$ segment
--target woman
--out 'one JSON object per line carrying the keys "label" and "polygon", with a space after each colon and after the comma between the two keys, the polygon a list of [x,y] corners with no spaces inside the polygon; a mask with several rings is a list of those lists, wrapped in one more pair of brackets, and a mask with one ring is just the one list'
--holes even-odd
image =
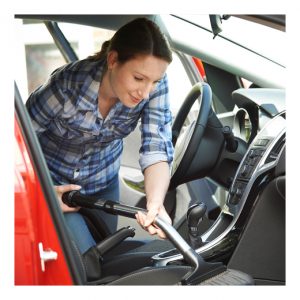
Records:
{"label": "woman", "polygon": [[[172,54],[167,41],[156,24],[145,18],[138,18],[120,28],[110,41],[104,43],[100,52],[86,59],[70,63],[56,70],[47,82],[31,94],[26,104],[45,156],[66,221],[77,244],[82,253],[95,244],[80,213],[78,208],[71,208],[62,203],[61,198],[62,193],[79,188],[83,194],[119,201],[119,189],[118,174],[124,138],[136,127],[139,119],[141,119],[142,144],[140,150],[140,163],[144,176],[148,215],[140,213],[136,215],[138,223],[151,234],[158,234],[160,238],[165,238],[164,232],[151,224],[157,214],[171,222],[163,204],[169,183],[169,168],[173,158],[173,149],[171,139],[171,114],[169,109],[168,86],[166,71],[172,60]],[[116,219],[104,213],[102,215],[112,231],[116,230]]]}

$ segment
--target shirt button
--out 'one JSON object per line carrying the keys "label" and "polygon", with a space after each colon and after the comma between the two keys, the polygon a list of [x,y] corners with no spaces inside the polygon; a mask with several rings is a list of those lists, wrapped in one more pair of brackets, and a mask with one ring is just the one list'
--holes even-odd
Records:
{"label": "shirt button", "polygon": [[75,169],[74,172],[74,179],[75,179],[79,176],[80,170],[81,169]]}

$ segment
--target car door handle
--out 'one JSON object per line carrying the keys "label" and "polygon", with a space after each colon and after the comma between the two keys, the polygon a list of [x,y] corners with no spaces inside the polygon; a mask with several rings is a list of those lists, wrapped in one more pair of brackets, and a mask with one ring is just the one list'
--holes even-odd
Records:
{"label": "car door handle", "polygon": [[43,248],[43,244],[41,241],[38,245],[40,258],[41,262],[41,266],[42,272],[45,272],[45,264],[48,260],[49,261],[57,260],[58,255],[57,252],[54,251],[50,249],[44,250]]}

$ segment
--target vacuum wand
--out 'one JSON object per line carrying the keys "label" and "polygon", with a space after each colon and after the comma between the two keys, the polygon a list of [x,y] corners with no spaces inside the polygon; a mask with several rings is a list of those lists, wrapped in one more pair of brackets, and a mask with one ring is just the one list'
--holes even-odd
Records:
{"label": "vacuum wand", "polygon": [[[71,207],[76,207],[80,206],[86,208],[99,209],[111,214],[124,216],[134,218],[137,212],[142,212],[147,214],[147,210],[140,208],[125,205],[116,203],[110,200],[96,199],[89,196],[83,195],[77,190],[72,190],[74,191],[67,192],[62,195],[62,201],[67,205]],[[192,266],[192,271],[187,274],[182,281],[183,284],[191,284],[199,278],[200,266],[205,268],[207,264],[200,255],[197,254],[191,247],[171,225],[166,222],[158,216],[156,216],[153,223],[159,227],[165,233],[168,238],[183,256],[186,261]]]}
{"label": "vacuum wand", "polygon": [[[62,201],[67,205],[71,207],[78,207],[78,206],[95,209],[99,209],[111,214],[124,216],[132,218],[135,218],[136,213],[140,211],[147,214],[147,210],[140,208],[125,205],[116,203],[110,200],[96,199],[89,196],[83,195],[77,190],[72,190],[74,191],[67,192],[62,195]],[[163,230],[166,235],[175,246],[182,249],[182,251],[187,252],[191,248],[183,239],[179,234],[170,224],[166,223],[163,219],[158,216],[156,216],[153,223]]]}
{"label": "vacuum wand", "polygon": [[110,214],[119,215],[132,218],[135,218],[136,213],[140,211],[146,214],[147,210],[140,208],[125,205],[113,202],[112,200],[96,199],[90,196],[82,195],[78,190],[72,190],[74,191],[67,192],[62,195],[62,201],[70,207],[78,207],[78,206],[87,208],[98,209],[102,210]]}

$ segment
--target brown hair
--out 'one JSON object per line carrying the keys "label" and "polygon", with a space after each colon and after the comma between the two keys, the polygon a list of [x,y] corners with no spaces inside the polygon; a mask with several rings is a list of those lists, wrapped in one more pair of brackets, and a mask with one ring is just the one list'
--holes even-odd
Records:
{"label": "brown hair", "polygon": [[107,57],[108,52],[115,50],[118,54],[118,61],[123,63],[133,58],[138,55],[151,55],[164,60],[170,63],[172,60],[172,53],[168,42],[164,35],[156,24],[147,18],[138,18],[122,26],[114,35],[111,40],[103,43],[101,50],[94,55],[88,58],[95,60],[100,60]]}

